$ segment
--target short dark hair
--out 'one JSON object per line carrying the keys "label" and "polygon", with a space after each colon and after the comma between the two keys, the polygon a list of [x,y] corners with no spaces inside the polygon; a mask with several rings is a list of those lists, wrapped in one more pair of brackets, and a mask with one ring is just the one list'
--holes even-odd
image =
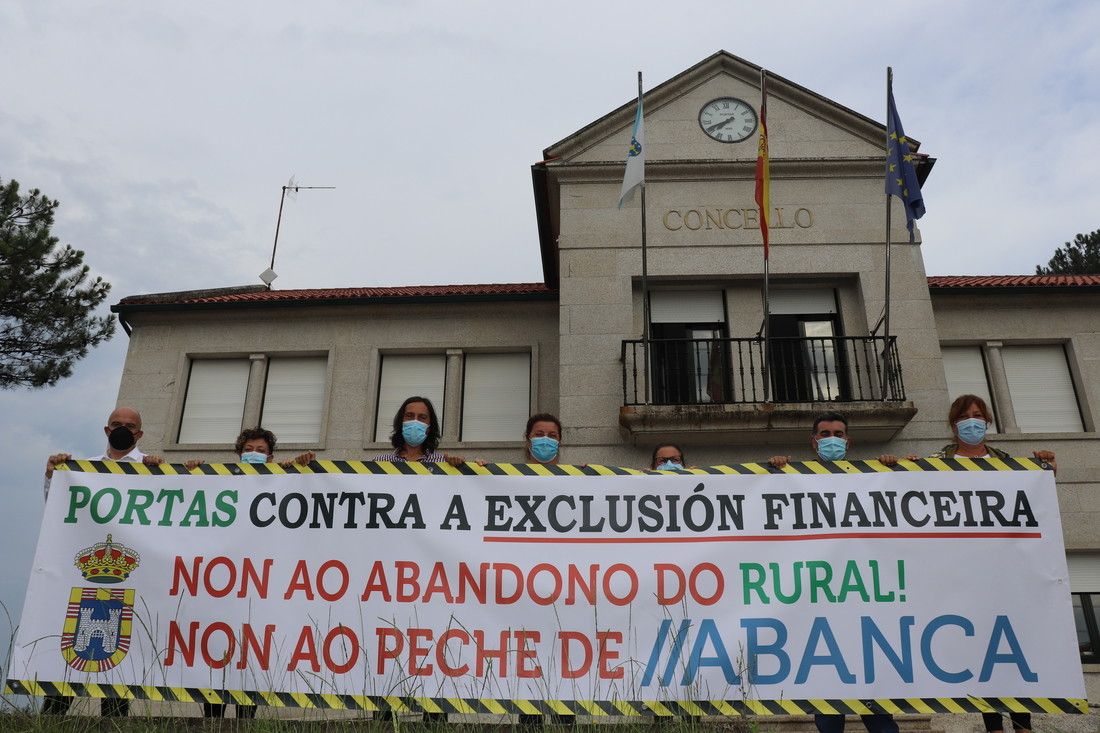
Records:
{"label": "short dark hair", "polygon": [[682,465],[686,465],[686,458],[683,450],[679,445],[670,443],[660,443],[654,448],[651,459],[651,469],[656,469],[657,455],[662,448],[671,447],[675,449],[679,452]]}
{"label": "short dark hair", "polygon": [[429,454],[435,451],[438,446],[441,435],[437,414],[430,399],[422,396],[411,396],[404,400],[396,412],[393,421],[393,432],[391,436],[391,443],[396,451],[400,452],[405,446],[402,428],[404,413],[408,405],[414,402],[422,402],[427,406],[429,417],[429,424],[426,438],[421,447],[425,454]]}
{"label": "short dark hair", "polygon": [[262,439],[266,441],[268,445],[270,454],[274,453],[276,445],[276,436],[272,432],[261,427],[256,427],[243,430],[238,436],[235,443],[235,452],[239,455],[243,452],[244,444],[249,441]]}
{"label": "short dark hair", "polygon": [[559,437],[563,436],[562,424],[558,417],[552,414],[546,413],[540,413],[529,416],[524,433],[524,440],[528,438],[535,423],[540,422],[550,422],[554,423],[558,431]]}
{"label": "short dark hair", "polygon": [[820,414],[816,417],[813,424],[812,435],[815,435],[818,431],[820,423],[828,421],[828,422],[837,421],[842,422],[847,430],[848,426],[848,420],[844,414],[834,411],[829,411]]}

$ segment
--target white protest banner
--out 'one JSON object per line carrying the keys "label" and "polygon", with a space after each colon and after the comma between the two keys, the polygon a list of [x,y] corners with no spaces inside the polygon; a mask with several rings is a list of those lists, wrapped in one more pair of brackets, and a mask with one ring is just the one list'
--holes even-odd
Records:
{"label": "white protest banner", "polygon": [[782,473],[751,464],[668,474],[596,467],[464,466],[323,462],[285,471],[277,466],[213,465],[187,474],[182,467],[78,462],[54,476],[6,686],[9,692],[226,701],[277,705],[465,712],[569,712],[581,714],[729,714],[827,711],[970,712],[1013,703],[1038,712],[1086,712],[1053,474],[1025,459],[906,462],[893,472],[876,463],[794,464]]}

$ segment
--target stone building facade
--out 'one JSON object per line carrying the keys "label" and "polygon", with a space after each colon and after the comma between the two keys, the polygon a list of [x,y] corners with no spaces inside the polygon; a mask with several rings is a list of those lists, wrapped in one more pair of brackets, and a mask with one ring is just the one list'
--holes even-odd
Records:
{"label": "stone building facade", "polygon": [[[616,207],[634,112],[633,100],[544,150],[532,173],[544,283],[278,291],[259,286],[126,297],[113,308],[131,338],[118,400],[144,414],[144,449],[175,459],[231,460],[231,434],[261,422],[281,435],[279,455],[314,449],[321,458],[362,459],[385,452],[394,394],[431,393],[444,413],[443,450],[503,462],[521,461],[523,420],[531,412],[552,412],[562,417],[565,461],[644,467],[657,441],[677,441],[696,465],[759,461],[778,451],[808,459],[811,417],[827,408],[849,414],[854,458],[884,453],[929,455],[948,441],[947,408],[955,394],[986,390],[997,416],[995,444],[1019,456],[1044,447],[1058,455],[1057,483],[1090,698],[1100,700],[1100,438],[1100,276],[1061,277],[927,276],[919,238],[911,245],[899,202],[893,211],[889,340],[881,324],[885,295],[884,125],[780,77],[769,77],[768,117],[772,170],[771,330],[779,339],[769,352],[770,382],[764,383],[762,256],[753,191],[757,133],[738,131],[739,141],[712,138],[699,120],[703,108],[722,99],[757,108],[760,67],[721,51],[645,94],[646,176],[650,344],[645,357],[639,203]],[[486,392],[507,384],[508,406],[495,413]],[[915,142],[922,180],[935,163]]]}

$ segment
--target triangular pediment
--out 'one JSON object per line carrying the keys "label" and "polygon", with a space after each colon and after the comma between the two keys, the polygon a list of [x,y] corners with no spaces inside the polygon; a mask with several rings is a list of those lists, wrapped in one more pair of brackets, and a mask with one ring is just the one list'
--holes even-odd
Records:
{"label": "triangular pediment", "polygon": [[[757,155],[757,134],[755,130],[740,142],[717,141],[707,136],[699,122],[700,110],[711,101],[729,96],[748,103],[754,111],[759,112],[761,67],[722,50],[644,94],[646,150],[647,161],[752,160]],[[886,126],[784,78],[768,72],[768,123],[770,156],[774,159],[862,159],[884,155]],[[560,163],[623,162],[628,149],[635,112],[635,100],[631,99],[615,110],[544,150],[545,158]]]}

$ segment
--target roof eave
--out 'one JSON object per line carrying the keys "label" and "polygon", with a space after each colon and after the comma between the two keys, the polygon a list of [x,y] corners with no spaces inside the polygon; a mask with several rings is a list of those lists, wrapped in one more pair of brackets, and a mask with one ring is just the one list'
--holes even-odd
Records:
{"label": "roof eave", "polygon": [[556,289],[544,292],[520,293],[463,294],[402,296],[351,297],[326,299],[308,298],[297,298],[281,300],[261,300],[205,302],[119,303],[111,306],[110,310],[121,315],[143,312],[160,312],[235,309],[256,309],[294,307],[363,306],[386,304],[505,302],[528,302],[555,301],[559,298]]}

